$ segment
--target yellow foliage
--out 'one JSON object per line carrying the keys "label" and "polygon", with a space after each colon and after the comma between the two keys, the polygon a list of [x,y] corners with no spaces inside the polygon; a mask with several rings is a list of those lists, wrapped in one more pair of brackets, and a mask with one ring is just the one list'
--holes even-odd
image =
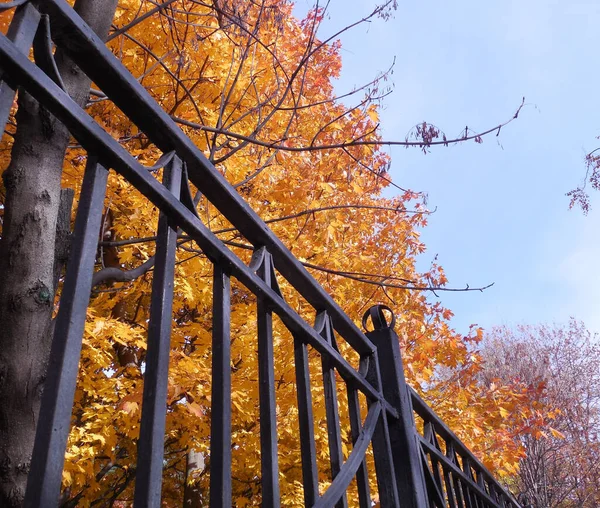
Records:
{"label": "yellow foliage", "polygon": [[[320,45],[310,34],[314,14],[305,20],[294,19],[289,1],[227,2],[229,19],[210,3],[182,0],[162,15],[155,14],[110,42],[110,48],[167,112],[185,123],[182,128],[278,236],[352,318],[359,319],[368,307],[383,300],[394,308],[408,380],[490,468],[500,474],[513,474],[522,452],[513,442],[515,410],[525,411],[522,421],[533,418],[524,394],[502,385],[482,389],[473,376],[479,360],[473,351],[482,334],[478,329],[469,338],[458,335],[447,325],[452,313],[420,292],[363,283],[367,280],[399,286],[445,285],[447,277],[436,264],[426,273],[416,271],[416,256],[425,250],[418,233],[426,223],[425,207],[410,190],[392,199],[383,195],[389,158],[377,145],[302,151],[274,150],[269,144],[292,149],[346,143],[356,139],[378,142],[376,105],[351,109],[335,99],[332,82],[342,69],[338,43],[323,44],[310,55],[310,65],[297,67],[305,60],[307,44]],[[132,499],[131,467],[136,458],[152,275],[150,271],[133,282],[104,284],[93,293],[83,340],[82,359],[63,481],[75,493],[82,491],[82,507],[125,482],[121,499]],[[185,450],[192,449],[210,458],[212,264],[193,243],[181,239],[176,270],[168,398],[163,496],[168,504],[179,504],[185,481]],[[231,333],[233,490],[236,507],[260,503],[260,459],[255,296],[236,282],[232,287]],[[274,318],[274,343],[281,494],[286,505],[303,505],[293,339],[281,322]],[[119,176],[111,173],[106,201],[108,237],[120,240],[154,237],[159,216],[153,205]],[[109,100],[95,100],[88,109],[92,117],[144,165],[153,165],[162,154]],[[320,490],[329,486],[327,433],[320,357],[309,347]],[[199,195],[198,212],[204,223],[247,262],[251,256],[239,234],[207,199]],[[127,270],[140,265],[154,254],[153,241],[102,248],[97,261]],[[121,0],[114,24],[122,28],[154,7],[151,1]],[[64,185],[79,190],[85,158],[81,149],[70,149],[64,168]],[[283,280],[281,289],[289,305],[312,324],[315,311]],[[345,457],[351,452],[346,394],[338,375],[338,392]],[[340,339],[340,352],[357,367],[358,356]],[[196,474],[200,491],[208,492],[208,474]],[[235,136],[216,135],[202,126],[233,132]],[[440,373],[451,373],[456,383],[441,382]],[[299,67],[303,76],[290,82]],[[0,155],[6,164],[7,150]]]}

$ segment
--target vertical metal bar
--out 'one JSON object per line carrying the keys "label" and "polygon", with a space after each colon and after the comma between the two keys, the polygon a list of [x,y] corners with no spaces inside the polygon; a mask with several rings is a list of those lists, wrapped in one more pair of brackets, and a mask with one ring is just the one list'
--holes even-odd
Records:
{"label": "vertical metal bar", "polygon": [[313,411],[308,356],[308,346],[295,336],[294,341],[294,349],[298,405],[299,419],[299,428],[302,464],[302,469],[305,506],[309,507],[314,505],[318,498],[318,473],[317,469]]}
{"label": "vertical metal bar", "polygon": [[[272,324],[272,312],[263,299],[259,295],[257,304],[258,350],[260,419],[261,459],[262,487],[262,507],[275,507],[280,505],[280,494],[278,472],[278,463],[274,367],[273,335]],[[265,250],[262,264],[258,270],[258,274],[268,286],[272,287],[277,282],[272,279],[273,271],[272,255]]]}
{"label": "vertical metal bar", "polygon": [[[32,45],[41,17],[41,15],[30,1],[17,8],[15,12],[7,33],[7,37],[21,53],[27,54]],[[0,124],[3,134],[14,100],[16,91],[4,80],[0,82]],[[1,68],[0,70],[0,78],[4,77]]]}
{"label": "vertical metal bar", "polygon": [[[380,501],[381,506],[385,508],[390,507],[400,507],[400,501],[394,468],[394,463],[392,455],[392,446],[390,438],[388,422],[386,412],[382,411],[377,423],[376,427],[372,440],[373,455],[375,464],[376,476]],[[376,352],[365,358],[367,367],[366,378],[369,382],[380,391],[382,391],[382,379]],[[374,401],[367,399],[367,405],[370,408]]]}
{"label": "vertical metal bar", "polygon": [[[405,507],[405,501],[409,501],[411,498],[400,498],[397,485],[392,446],[386,412],[382,411],[377,423],[376,429],[373,435],[372,444],[380,503],[383,508],[400,507],[400,500],[402,500],[402,506]],[[381,390],[382,383],[376,354],[373,354],[369,359],[367,375],[367,380],[374,386]],[[369,407],[373,402],[368,399]],[[407,507],[413,507],[409,504],[406,504]]]}
{"label": "vertical metal bar", "polygon": [[430,467],[430,454],[426,453],[423,446],[421,450],[422,465],[425,478],[426,491],[431,505],[436,507],[443,508],[445,505],[443,493],[439,489],[433,474],[433,467]]}
{"label": "vertical metal bar", "polygon": [[492,493],[492,497],[496,503],[496,504],[500,505],[502,501],[502,494],[493,483],[490,483],[490,488]]}
{"label": "vertical metal bar", "polygon": [[[427,454],[432,467],[432,474],[440,493],[444,492],[441,475],[439,469],[440,462],[437,460],[433,454]],[[435,448],[441,452],[441,449],[435,433],[435,428],[431,422],[425,422],[424,427],[424,437],[431,443],[435,446]]]}
{"label": "vertical metal bar", "polygon": [[[451,472],[451,477],[454,491],[459,508],[465,508],[466,506],[462,492],[461,480],[457,476],[457,475]],[[452,441],[447,441],[446,446],[446,454],[450,461],[451,462],[460,468],[455,450],[454,445]]]}
{"label": "vertical metal bar", "polygon": [[[336,384],[335,371],[326,355],[321,355],[326,415],[331,474],[332,480],[338,475],[343,464],[343,456],[341,439],[339,410]],[[336,347],[333,335],[333,330],[330,318],[325,310],[317,315],[315,327],[329,344]],[[336,504],[336,508],[347,508],[348,504],[345,492],[344,494]]]}
{"label": "vertical metal bar", "polygon": [[495,487],[492,482],[490,482],[486,485],[488,485],[488,489],[487,489],[491,498],[494,500],[495,504],[498,504],[499,498],[498,500],[498,495]]}
{"label": "vertical metal bar", "polygon": [[446,488],[448,503],[449,508],[456,508],[456,504],[454,491],[450,477],[450,473],[449,469],[446,465],[442,464],[443,475]]}
{"label": "vertical metal bar", "polygon": [[36,433],[24,507],[32,508],[56,506],[59,498],[65,450],[70,427],[71,415],[77,378],[83,333],[92,283],[92,278],[107,182],[108,171],[98,163],[96,157],[88,156],[75,225],[71,256],[68,265],[59,309],[56,321],[47,374]]}
{"label": "vertical metal bar", "polygon": [[[362,426],[360,407],[360,403],[357,390],[349,385],[347,385],[348,400],[349,414],[353,444],[355,444],[359,437],[361,432]],[[366,458],[364,458],[356,473],[356,477],[359,499],[359,506],[362,508],[371,508],[371,502],[369,482]]]}
{"label": "vertical metal bar", "polygon": [[[471,467],[469,457],[462,457],[463,469],[465,473],[471,482],[475,484],[475,479],[473,475],[473,471]],[[473,487],[471,483],[466,487],[468,488],[469,496],[471,500],[471,504],[472,504],[474,508],[479,508],[480,504],[478,499],[479,497],[477,491]]]}
{"label": "vertical metal bar", "polygon": [[[159,219],[152,287],[143,395],[143,400],[138,450],[134,506],[140,508],[144,507],[157,508],[161,506],[161,492],[164,450],[164,443],[169,360],[173,301],[174,273],[176,258],[177,227],[163,211]],[[164,186],[178,198],[181,179],[181,160],[176,157],[164,170]]]}
{"label": "vertical metal bar", "polygon": [[468,496],[468,492],[462,479],[455,476],[455,491],[459,500],[459,506],[466,508],[471,508],[470,502]]}
{"label": "vertical metal bar", "polygon": [[473,508],[473,504],[472,501],[469,487],[468,483],[461,479],[459,481],[462,490],[463,496],[464,501],[466,508]]}
{"label": "vertical metal bar", "polygon": [[[460,482],[462,489],[465,505],[469,508],[477,508],[473,500],[470,486],[469,482],[461,479]],[[469,479],[470,477],[469,471],[470,469],[467,459],[461,455],[461,460],[460,462],[462,470]]]}
{"label": "vertical metal bar", "polygon": [[396,478],[399,495],[407,507],[419,508],[428,505],[424,473],[421,458],[420,444],[417,439],[417,435],[410,396],[404,374],[398,337],[391,327],[383,327],[367,333],[367,337],[377,346],[377,356],[381,370],[383,391],[386,399],[400,414],[400,418],[390,423],[389,429],[392,446]]}
{"label": "vertical metal bar", "polygon": [[487,492],[486,487],[485,480],[482,473],[481,469],[477,468],[476,471],[476,479],[477,483],[481,488],[484,492]]}
{"label": "vertical metal bar", "polygon": [[231,479],[231,360],[230,323],[231,312],[230,301],[230,278],[219,265],[214,265],[213,290],[213,302],[212,363],[211,429],[210,446],[210,506],[217,507],[227,507],[232,506]]}

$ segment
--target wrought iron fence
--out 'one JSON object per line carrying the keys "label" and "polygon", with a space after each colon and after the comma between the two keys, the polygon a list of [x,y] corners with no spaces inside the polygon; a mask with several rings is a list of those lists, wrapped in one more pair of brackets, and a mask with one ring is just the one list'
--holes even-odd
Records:
{"label": "wrought iron fence", "polygon": [[[1,4],[0,10],[17,8],[7,36],[0,35],[0,122],[6,125],[17,89],[26,90],[65,125],[88,154],[70,256],[56,323],[25,502],[28,507],[50,507],[58,504],[65,450],[69,432],[84,326],[91,287],[109,169],[121,174],[160,210],[153,281],[134,501],[134,507],[160,506],[177,228],[190,235],[213,264],[212,380],[210,450],[210,506],[231,506],[231,388],[230,347],[231,277],[235,277],[257,297],[262,506],[280,506],[272,318],[276,313],[293,337],[303,484],[305,505],[314,507],[349,506],[346,492],[351,481],[356,478],[359,507],[371,507],[367,450],[372,445],[380,504],[385,507],[519,507],[514,499],[405,382],[398,339],[379,305],[364,315],[372,319],[374,330],[363,333],[159,106],[64,0],[20,0]],[[164,154],[165,170],[162,184],[65,93],[53,58],[52,42],[70,57]],[[322,495],[319,491],[313,417],[308,345],[321,355],[327,422],[331,483]],[[188,178],[255,248],[248,266],[204,225],[194,210]],[[347,390],[352,449],[344,461],[335,374],[341,376]],[[316,319],[314,327],[286,303],[277,284],[281,276],[314,308]],[[361,357],[358,370],[346,359],[337,346],[336,333]],[[368,410],[364,420],[361,415],[359,393],[367,399]],[[415,414],[423,420],[423,434],[416,431]],[[52,26],[62,29],[51,36]],[[33,45],[34,60],[27,57]]]}

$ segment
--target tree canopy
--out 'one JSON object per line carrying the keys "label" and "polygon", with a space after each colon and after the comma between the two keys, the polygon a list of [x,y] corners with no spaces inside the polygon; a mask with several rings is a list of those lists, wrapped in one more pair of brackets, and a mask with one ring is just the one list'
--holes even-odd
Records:
{"label": "tree canopy", "polygon": [[[495,474],[505,478],[515,475],[526,448],[514,436],[536,432],[552,415],[537,395],[539,388],[499,377],[488,383],[481,383],[482,358],[476,351],[483,332],[474,327],[468,337],[457,334],[448,323],[453,313],[426,295],[427,290],[444,290],[448,282],[442,268],[434,262],[424,274],[416,268],[417,256],[426,250],[418,233],[427,223],[428,211],[421,194],[396,186],[387,172],[390,160],[378,131],[378,103],[387,92],[385,74],[356,90],[338,96],[332,82],[341,72],[339,33],[325,39],[317,32],[325,9],[313,8],[305,19],[294,18],[292,2],[284,0],[180,0],[157,3],[147,0],[120,0],[109,39],[109,47],[214,164],[349,315],[357,320],[370,305],[382,301],[394,308],[408,380]],[[65,503],[86,505],[130,500],[135,479],[135,458],[143,384],[144,358],[158,214],[154,206],[117,174],[110,174],[92,298],[88,312],[72,426],[64,474]],[[194,485],[200,500],[208,488],[210,390],[212,265],[198,247],[181,234],[178,245],[168,402],[163,498],[169,502],[182,499],[186,485]],[[257,504],[260,499],[260,470],[255,297],[238,283],[232,287],[233,482],[235,505]],[[274,333],[281,496],[288,505],[303,503],[291,334],[276,320]],[[163,155],[93,84],[87,106],[94,119],[151,170]],[[253,251],[236,229],[194,188],[198,216],[238,255],[249,262]],[[327,487],[328,449],[322,386],[312,386],[321,488]],[[86,157],[82,149],[72,142],[63,167],[62,185],[79,191]],[[280,283],[287,302],[311,323],[313,310],[285,281]],[[416,135],[421,146],[429,145],[440,133],[423,123]],[[360,23],[389,14],[395,3],[388,1]],[[1,168],[8,167],[12,139],[4,137]],[[315,380],[320,376],[319,358],[312,352],[310,368]],[[186,467],[191,455],[203,458],[195,469]],[[339,395],[342,418],[347,418],[346,397]],[[340,349],[351,358],[351,351],[342,343]],[[343,440],[350,444],[349,426]]]}
{"label": "tree canopy", "polygon": [[[550,423],[518,438],[525,448],[526,454],[521,460],[517,479],[518,489],[535,508],[548,507],[594,507],[600,502],[597,487],[600,480],[598,457],[600,446],[596,429],[600,418],[600,380],[597,369],[600,352],[597,337],[587,330],[583,323],[572,319],[568,324],[508,327],[498,327],[488,332],[481,352],[486,361],[482,377],[488,384],[494,379],[519,383],[533,390],[532,404],[542,404],[551,409],[553,417]],[[543,386],[543,391],[534,389]]]}

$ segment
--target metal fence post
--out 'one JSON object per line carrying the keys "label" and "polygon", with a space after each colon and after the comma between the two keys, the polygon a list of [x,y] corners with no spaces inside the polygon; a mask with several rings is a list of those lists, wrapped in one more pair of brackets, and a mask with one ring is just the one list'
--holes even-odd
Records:
{"label": "metal fence post", "polygon": [[[366,329],[367,320],[370,316],[374,329],[365,333],[376,347],[378,360],[380,367],[384,396],[391,405],[398,410],[400,417],[396,420],[389,418],[388,423],[395,471],[399,497],[401,505],[407,508],[425,508],[429,506],[423,469],[423,461],[420,442],[417,435],[410,396],[404,374],[398,335],[394,331],[395,318],[392,312],[387,306],[377,305],[368,310],[363,317],[363,325]],[[387,323],[383,310],[387,310],[391,315],[391,323]]]}

